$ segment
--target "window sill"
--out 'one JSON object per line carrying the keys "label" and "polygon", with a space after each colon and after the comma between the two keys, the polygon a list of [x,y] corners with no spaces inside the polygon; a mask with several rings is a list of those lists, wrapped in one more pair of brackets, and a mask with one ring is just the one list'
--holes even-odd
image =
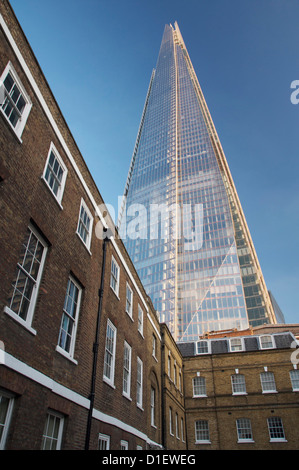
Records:
{"label": "window sill", "polygon": [[62,206],[60,201],[57,198],[49,186],[47,182],[44,177],[44,175],[42,175],[41,178],[42,182],[44,183],[48,190],[51,194],[59,208],[62,210],[63,210],[63,206]]}
{"label": "window sill", "polygon": [[255,443],[255,441],[251,439],[240,439],[236,442],[241,444],[245,443],[243,444],[250,443]]}
{"label": "window sill", "polygon": [[123,397],[130,401],[132,401],[132,398],[128,395],[123,392],[122,395]]}
{"label": "window sill", "polygon": [[270,439],[270,441],[268,442],[273,443],[277,443],[275,442],[279,443],[282,442],[280,443],[284,443],[289,442],[285,439],[281,438],[282,439]]}
{"label": "window sill", "polygon": [[72,356],[59,346],[57,344],[56,349],[56,351],[71,362],[75,364],[76,366],[78,363]]}
{"label": "window sill", "polygon": [[117,299],[120,300],[120,298],[118,294],[113,288],[110,284],[110,287]]}
{"label": "window sill", "polygon": [[116,388],[113,382],[110,381],[107,377],[103,376],[103,381],[113,389],[117,389]]}
{"label": "window sill", "polygon": [[90,256],[92,256],[92,254],[89,248],[82,239],[78,232],[76,230],[76,234],[79,239],[83,245],[85,249],[86,249]]}
{"label": "window sill", "polygon": [[37,334],[36,330],[31,327],[32,326],[21,318],[14,312],[8,307],[6,307],[8,306],[4,307],[4,312],[17,322],[23,327],[28,330],[31,334],[35,335]]}
{"label": "window sill", "polygon": [[195,444],[211,444],[211,441],[209,440],[201,440],[199,441],[195,441]]}

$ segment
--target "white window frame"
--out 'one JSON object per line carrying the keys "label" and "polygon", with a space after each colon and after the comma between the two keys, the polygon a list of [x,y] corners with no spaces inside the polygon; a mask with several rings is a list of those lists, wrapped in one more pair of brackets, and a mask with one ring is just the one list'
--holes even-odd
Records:
{"label": "white window frame", "polygon": [[[193,390],[193,398],[201,397],[205,397],[207,396],[206,391],[206,378],[199,375],[195,377],[194,376],[192,380]],[[199,393],[196,392],[201,392]]]}
{"label": "white window frame", "polygon": [[[261,383],[262,391],[263,394],[272,393],[277,393],[276,385],[275,380],[274,373],[272,372],[265,371],[260,374],[260,379]],[[272,388],[268,388],[269,384],[271,385],[272,383],[273,387]]]}
{"label": "white window frame", "polygon": [[[0,104],[0,108],[3,115],[13,131],[16,135],[20,142],[22,142],[21,137],[27,121],[32,105],[32,103],[15,70],[10,60],[4,70],[0,78],[0,87],[4,89],[4,94],[5,98],[4,102]],[[4,85],[4,82],[8,74],[10,74],[15,84],[18,88],[25,102],[25,106],[21,114],[17,109],[17,108],[13,100],[9,99],[10,93],[8,93]],[[15,127],[9,119],[9,117],[5,114],[4,107],[7,102],[8,99],[12,105],[13,103],[13,109],[20,115]]]}
{"label": "white window frame", "polygon": [[[237,352],[244,351],[244,343],[243,338],[238,337],[234,337],[229,339],[229,344],[230,352]],[[233,344],[234,343],[236,344]]]}
{"label": "white window frame", "polygon": [[120,442],[120,446],[121,450],[128,450],[129,448],[129,446],[128,441],[125,440],[121,440]]}
{"label": "white window frame", "polygon": [[[128,282],[126,284],[126,312],[129,316],[132,320],[133,318],[133,291]],[[131,298],[128,297],[128,293],[131,297]]]}
{"label": "white window frame", "polygon": [[[62,439],[64,424],[64,418],[61,414],[51,410],[48,410],[48,412],[46,416],[46,420],[43,433],[42,440],[42,450],[60,450],[61,448]],[[56,419],[54,420],[59,420],[59,424],[57,437],[54,438],[54,437],[45,433],[48,431],[49,421],[50,417]],[[45,449],[45,438],[46,438],[52,442],[56,442],[56,446],[55,449]]]}
{"label": "white window frame", "polygon": [[[259,339],[260,349],[273,349],[274,347],[274,340],[273,336],[269,335],[262,335],[258,337],[260,338]],[[270,342],[269,339],[267,343],[263,342],[266,341],[266,338],[270,338]],[[271,345],[267,345],[270,343],[271,343]]]}
{"label": "white window frame", "polygon": [[[290,378],[292,386],[292,390],[295,391],[299,391],[299,371],[298,369],[294,369],[290,371]],[[294,377],[291,376],[298,376],[298,378]]]}
{"label": "white window frame", "polygon": [[[282,419],[279,417],[269,417],[271,418],[267,418],[268,431],[269,431],[270,442],[287,442],[286,438],[285,437],[284,429]],[[283,435],[284,436],[277,437],[273,437],[273,430],[274,430],[278,428]],[[276,421],[276,425],[273,425],[274,421]]]}
{"label": "white window frame", "polygon": [[143,362],[138,356],[137,358],[137,381],[136,400],[137,406],[141,409],[143,409]]}
{"label": "white window frame", "polygon": [[[106,335],[105,344],[104,364],[103,375],[103,379],[106,383],[115,388],[114,383],[115,371],[116,349],[116,345],[117,329],[109,319],[107,321]],[[110,345],[108,343],[108,331],[110,330],[113,336],[112,343],[112,349],[110,349]],[[108,365],[110,372],[109,377],[106,373]],[[106,360],[111,358],[111,362]]]}
{"label": "white window frame", "polygon": [[179,429],[178,418],[178,414],[176,411],[175,416],[175,420],[176,434],[176,438],[179,439],[180,439],[179,434]]}
{"label": "white window frame", "polygon": [[[209,424],[207,420],[196,420],[195,423],[195,444],[209,444],[211,443],[210,438],[209,428]],[[202,436],[206,435],[206,437]]]}
{"label": "white window frame", "polygon": [[[81,198],[80,208],[79,213],[77,228],[76,232],[82,242],[90,253],[90,249],[92,236],[93,218],[89,209],[83,198]],[[89,225],[88,230],[86,227],[83,222],[81,218],[81,212],[82,208],[84,210],[86,214],[89,219]],[[83,238],[79,231],[81,223],[82,223],[83,227],[86,231],[86,240]]]}
{"label": "white window frame", "polygon": [[141,335],[143,338],[143,310],[139,304],[138,305],[138,331]]}
{"label": "white window frame", "polygon": [[123,396],[131,400],[131,367],[132,349],[130,345],[125,341],[124,344],[123,366]]}
{"label": "white window frame", "polygon": [[[61,208],[63,208],[61,204],[63,195],[68,171],[61,157],[52,141],[50,147],[42,176],[42,178],[48,188],[55,199],[58,203]],[[58,182],[58,190],[56,195],[54,191],[51,187],[49,182],[46,176],[47,171],[50,164],[50,158],[52,154],[53,154],[59,165],[62,170],[62,177],[60,182]],[[51,174],[54,172],[50,170]],[[56,179],[55,177],[54,175],[54,179]]]}
{"label": "white window frame", "polygon": [[[110,286],[113,291],[117,296],[118,298],[119,294],[119,286],[120,272],[120,268],[114,257],[115,256],[112,256],[111,261],[111,269]],[[114,268],[116,269],[116,273],[114,272]]]}
{"label": "white window frame", "polygon": [[242,374],[236,373],[238,374],[234,374],[231,376],[232,392],[233,395],[247,395],[246,387],[245,376]]}
{"label": "white window frame", "polygon": [[[247,418],[240,418],[236,420],[237,436],[238,438],[237,442],[240,443],[252,443],[254,442],[253,437],[251,424],[251,420]],[[246,429],[246,434],[250,435],[250,437],[244,437],[244,432]]]}
{"label": "white window frame", "polygon": [[151,426],[156,428],[155,421],[155,398],[156,400],[155,393],[155,388],[153,387],[151,387],[150,403],[151,409]]}
{"label": "white window frame", "polygon": [[[78,362],[74,360],[75,343],[77,331],[78,321],[81,304],[82,291],[81,287],[75,279],[70,275],[68,279],[67,287],[66,292],[63,309],[58,339],[58,343],[56,347],[56,350],[69,359],[76,363]],[[74,316],[71,315],[66,309],[66,305],[71,298],[69,294],[71,283],[77,291],[77,304],[76,304]],[[63,327],[66,318],[69,327],[72,321],[72,329],[69,350],[62,346],[61,343],[62,337],[66,331]]]}
{"label": "white window frame", "polygon": [[28,235],[26,230],[26,237],[21,245],[25,247],[24,242],[26,242],[26,250],[29,246],[29,240],[32,235],[36,237],[38,241],[43,248],[42,256],[40,262],[38,273],[35,280],[23,266],[25,259],[25,255],[21,261],[21,253],[17,264],[16,281],[15,287],[16,286],[20,273],[22,272],[30,282],[33,282],[33,286],[29,301],[29,305],[25,319],[21,318],[21,316],[16,312],[11,309],[16,290],[13,286],[13,292],[10,300],[10,304],[4,308],[4,311],[32,333],[32,334],[36,335],[36,330],[32,328],[32,323],[37,299],[41,280],[45,263],[46,256],[48,248],[48,245],[31,223],[27,229],[30,233]]}
{"label": "white window frame", "polygon": [[[199,340],[201,341],[197,341],[196,346],[196,354],[198,355],[209,354],[211,349],[210,342],[206,340]],[[204,351],[199,351],[199,345],[205,343],[206,343],[206,347],[204,347]]]}
{"label": "white window frame", "polygon": [[172,409],[173,408],[169,407],[169,431],[170,435],[174,436],[172,435],[174,435],[173,432],[173,424],[172,413],[173,415]]}
{"label": "white window frame", "polygon": [[[106,450],[110,450],[110,436],[105,434],[99,433],[98,438],[98,450],[102,450],[104,451]],[[102,448],[102,443],[105,443],[105,449]]]}
{"label": "white window frame", "polygon": [[0,450],[4,450],[5,449],[6,441],[10,424],[14,403],[14,399],[13,395],[3,391],[0,388],[0,404],[3,396],[5,398],[10,402],[8,402],[8,406],[6,412],[3,424],[1,421],[0,425],[2,428],[2,432],[0,442]]}

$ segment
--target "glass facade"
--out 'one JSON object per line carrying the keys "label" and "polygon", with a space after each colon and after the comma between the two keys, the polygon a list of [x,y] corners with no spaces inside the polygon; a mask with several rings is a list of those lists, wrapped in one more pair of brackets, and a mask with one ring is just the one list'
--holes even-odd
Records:
{"label": "glass facade", "polygon": [[152,75],[125,190],[125,196],[120,217],[120,234],[146,290],[160,316],[160,320],[166,322],[176,341],[193,341],[208,331],[236,328],[245,329],[251,324],[267,323],[272,314],[271,306],[246,224],[217,135],[177,24],[165,26],[156,68]]}

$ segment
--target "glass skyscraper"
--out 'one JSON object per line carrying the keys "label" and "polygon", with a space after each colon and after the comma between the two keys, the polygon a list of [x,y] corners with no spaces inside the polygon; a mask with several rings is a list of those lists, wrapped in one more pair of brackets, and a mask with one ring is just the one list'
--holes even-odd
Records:
{"label": "glass skyscraper", "polygon": [[119,217],[119,232],[147,292],[160,316],[160,320],[167,324],[176,341],[193,341],[206,332],[235,328],[243,329],[265,323],[276,323],[275,315],[233,181],[217,134],[177,23],[165,27],[156,67],[152,74],[127,180],[122,208]]}

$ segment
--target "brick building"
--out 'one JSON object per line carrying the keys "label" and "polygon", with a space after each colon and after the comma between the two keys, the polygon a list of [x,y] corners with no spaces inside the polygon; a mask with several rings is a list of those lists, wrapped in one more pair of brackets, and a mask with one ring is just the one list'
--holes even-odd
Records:
{"label": "brick building", "polygon": [[[266,330],[239,332],[234,351],[228,349],[236,332],[226,333],[226,339],[207,335],[202,351],[198,343],[176,344],[166,325],[161,324],[117,233],[103,232],[109,225],[103,209],[104,203],[30,46],[7,0],[0,0],[0,211],[2,224],[0,256],[0,449],[138,449],[163,448],[177,450],[247,448],[298,448],[298,387],[297,370],[290,359],[296,326],[266,326]],[[262,391],[260,374],[274,374],[276,390]],[[278,437],[269,440],[266,424]],[[269,384],[273,386],[273,376],[266,375]],[[236,428],[241,437],[237,443]],[[238,392],[232,393],[232,383]]]}

